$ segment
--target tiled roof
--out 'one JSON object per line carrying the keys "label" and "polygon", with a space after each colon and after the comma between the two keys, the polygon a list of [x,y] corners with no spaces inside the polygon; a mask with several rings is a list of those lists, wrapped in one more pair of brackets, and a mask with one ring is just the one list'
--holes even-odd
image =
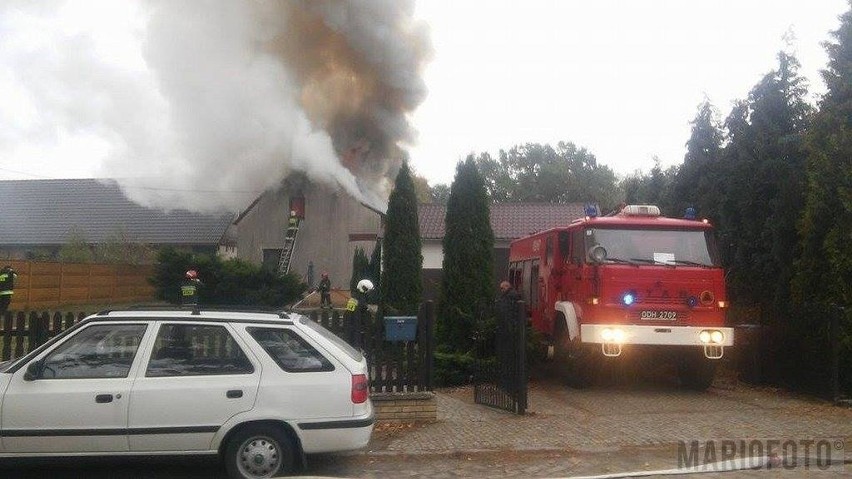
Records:
{"label": "tiled roof", "polygon": [[142,206],[127,199],[114,181],[90,179],[59,179],[55,180],[30,180],[0,181],[0,245],[55,245],[64,243],[70,231],[76,230],[90,243],[101,242],[123,231],[132,240],[151,244],[216,245],[233,219],[233,214],[204,215],[183,210],[163,211]]}
{"label": "tiled roof", "polygon": [[[584,214],[584,205],[579,203],[565,204],[535,203],[500,203],[490,205],[490,220],[495,239],[502,240],[512,240],[532,233],[567,224],[576,219],[581,218]],[[446,213],[446,206],[438,204],[420,204],[418,211],[421,237],[425,239],[442,239],[445,233],[444,220]]]}

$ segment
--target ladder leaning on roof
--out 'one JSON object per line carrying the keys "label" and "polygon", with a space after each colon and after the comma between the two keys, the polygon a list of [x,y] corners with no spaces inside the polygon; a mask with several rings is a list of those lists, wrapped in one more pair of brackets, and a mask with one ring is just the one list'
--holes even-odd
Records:
{"label": "ladder leaning on roof", "polygon": [[286,230],[284,244],[279,258],[278,269],[279,274],[284,275],[289,272],[292,255],[300,224],[300,218],[293,214],[292,213],[288,221],[288,225]]}

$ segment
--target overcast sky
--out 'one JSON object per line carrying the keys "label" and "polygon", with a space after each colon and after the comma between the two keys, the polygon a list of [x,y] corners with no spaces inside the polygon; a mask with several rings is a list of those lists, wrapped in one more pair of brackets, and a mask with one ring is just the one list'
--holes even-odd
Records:
{"label": "overcast sky", "polygon": [[[423,74],[429,94],[409,120],[420,136],[409,150],[415,170],[432,182],[451,182],[456,162],[471,152],[496,151],[520,143],[570,141],[587,148],[619,174],[651,169],[654,155],[666,166],[681,163],[696,107],[706,95],[725,117],[734,99],[744,98],[765,73],[776,65],[776,55],[789,41],[815,94],[824,90],[818,71],[827,63],[822,44],[839,25],[838,16],[849,8],[847,0],[718,0],[542,1],[420,0],[413,15],[429,26],[434,52]],[[121,174],[128,176],[159,168],[175,177],[183,174],[178,160],[160,158],[158,139],[171,133],[166,117],[172,93],[163,90],[163,67],[145,63],[158,57],[142,52],[147,16],[138,1],[91,0],[47,3],[10,0],[0,7],[0,179],[89,177]],[[197,3],[187,2],[191,23],[160,25],[159,47],[168,49],[173,28],[201,44],[225,41],[210,29],[192,28],[208,16],[199,16]],[[230,83],[220,85],[235,105],[258,88],[275,88],[276,74],[288,79],[273,64],[269,78],[246,85],[239,73],[226,78]],[[219,78],[205,73],[205,57],[192,55],[177,63],[169,78],[179,82],[186,77]],[[244,57],[226,58],[228,48],[209,52],[221,58],[209,70],[232,72]],[[249,178],[210,186],[241,191],[249,198],[255,193]],[[249,40],[232,14],[215,15],[222,24],[235,24],[238,41]],[[390,0],[362,0],[377,19]],[[198,126],[203,130],[194,140],[221,135],[218,123]],[[307,161],[328,145],[324,138],[316,137],[317,146],[305,145]],[[198,155],[198,147],[187,153],[187,142],[176,139],[184,156]],[[191,91],[178,98],[191,107],[196,99]],[[305,123],[304,115],[294,109],[293,125]],[[277,145],[271,144],[267,155],[274,164]],[[259,176],[275,181],[276,176],[259,170]],[[213,182],[200,176],[189,185]],[[267,70],[252,65],[255,77]],[[122,162],[140,164],[133,168],[120,168]],[[222,95],[213,89],[198,95]],[[224,102],[218,114],[233,108]],[[251,135],[244,135],[248,144],[256,143]],[[269,103],[260,96],[248,100]],[[239,169],[219,176],[239,175]]]}
{"label": "overcast sky", "polygon": [[430,94],[415,114],[413,123],[420,131],[419,144],[410,151],[418,172],[433,181],[451,182],[455,161],[472,151],[498,151],[519,143],[571,141],[592,151],[600,162],[623,174],[652,168],[655,154],[665,166],[681,163],[696,107],[706,95],[725,117],[734,99],[745,98],[752,87],[776,65],[776,53],[785,47],[785,32],[794,32],[793,47],[814,92],[825,90],[818,72],[828,61],[821,45],[839,25],[837,17],[849,8],[845,0],[697,0],[493,1],[419,1],[416,14],[430,24],[435,56],[424,75]]}

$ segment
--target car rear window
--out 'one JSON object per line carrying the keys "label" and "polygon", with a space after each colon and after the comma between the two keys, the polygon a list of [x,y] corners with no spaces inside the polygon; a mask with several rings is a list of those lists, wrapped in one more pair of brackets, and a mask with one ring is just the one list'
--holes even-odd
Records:
{"label": "car rear window", "polygon": [[347,343],[342,339],[315,321],[303,316],[300,318],[299,323],[308,327],[330,341],[343,351],[355,361],[360,362],[363,360],[363,355],[357,350]]}
{"label": "car rear window", "polygon": [[331,362],[294,331],[282,328],[247,328],[248,332],[257,342],[282,369],[289,372],[308,372],[331,371],[335,368]]}

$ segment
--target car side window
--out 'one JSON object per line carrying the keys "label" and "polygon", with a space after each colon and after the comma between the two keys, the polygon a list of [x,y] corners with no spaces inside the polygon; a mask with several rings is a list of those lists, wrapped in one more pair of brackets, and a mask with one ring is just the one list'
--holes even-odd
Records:
{"label": "car side window", "polygon": [[105,378],[126,378],[128,374],[147,326],[143,324],[103,324],[89,326],[60,345],[45,357],[41,363],[39,379],[82,379]]}
{"label": "car side window", "polygon": [[288,372],[309,372],[330,371],[334,370],[333,364],[293,330],[280,328],[247,328],[248,332],[282,369]]}
{"label": "car side window", "polygon": [[159,377],[249,374],[254,373],[254,368],[246,355],[225,327],[216,325],[163,324],[158,332],[146,372],[146,377]]}

